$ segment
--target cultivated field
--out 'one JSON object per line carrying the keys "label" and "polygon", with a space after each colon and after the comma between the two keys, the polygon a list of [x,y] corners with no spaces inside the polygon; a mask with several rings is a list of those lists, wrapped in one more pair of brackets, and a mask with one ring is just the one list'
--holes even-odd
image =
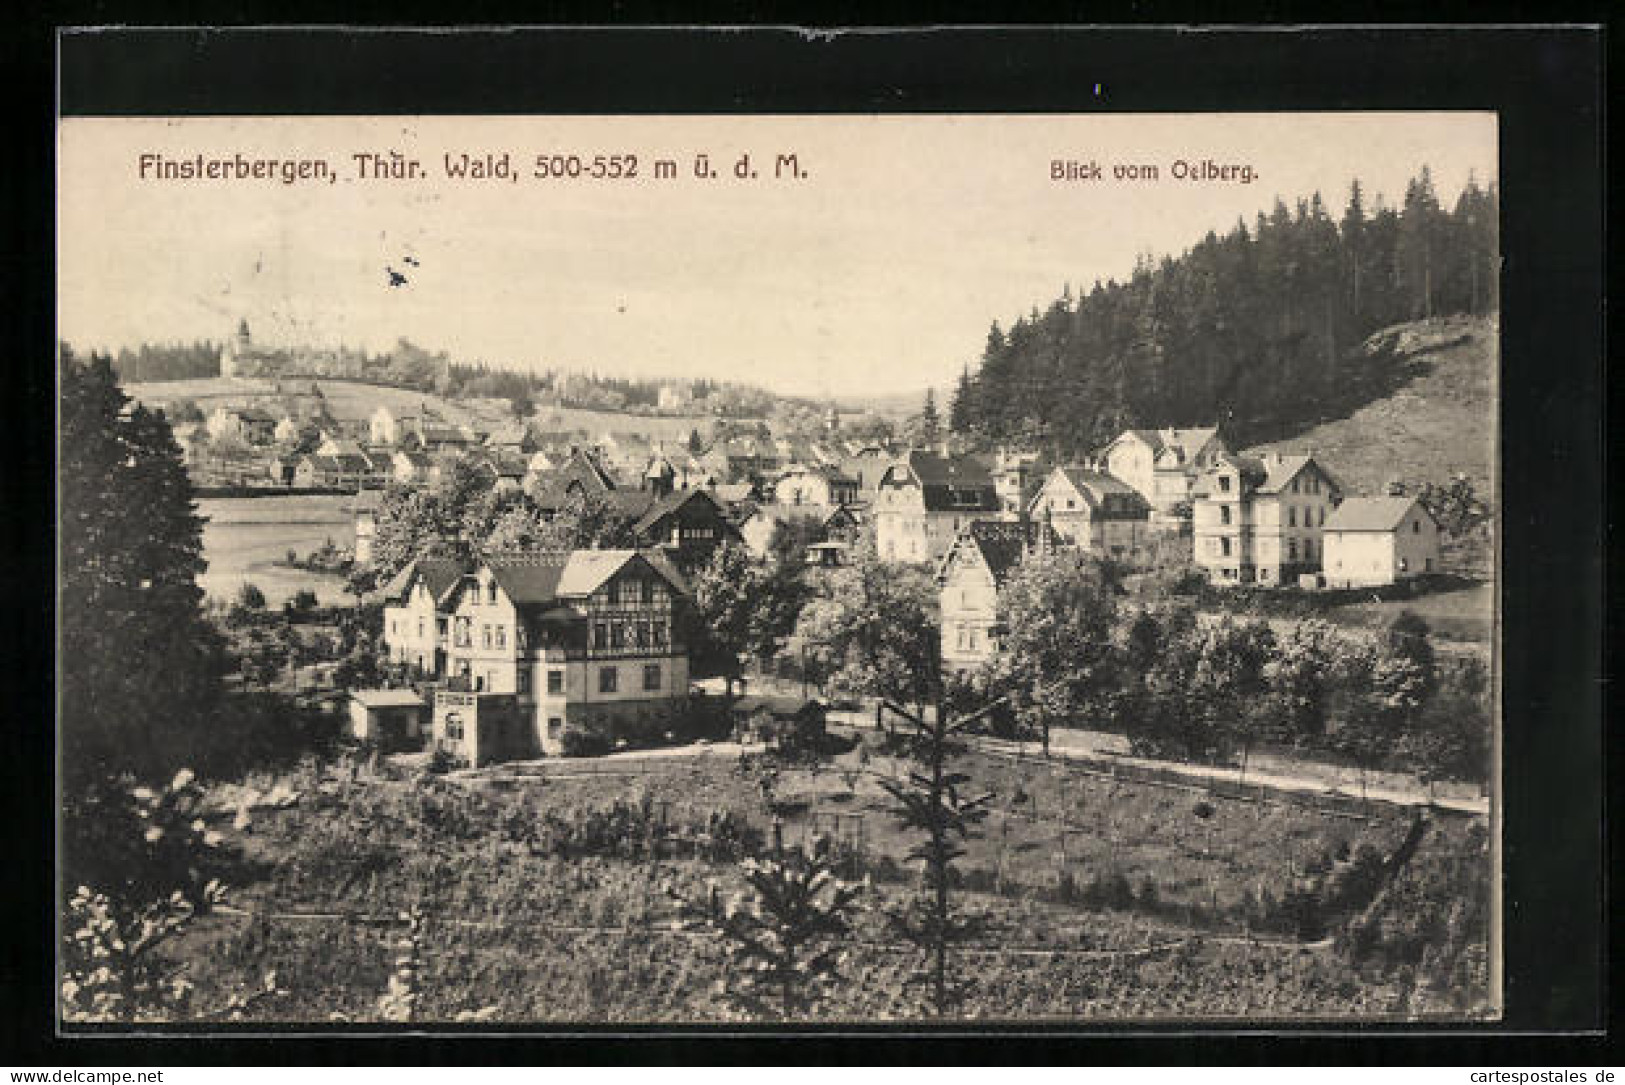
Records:
{"label": "cultivated field", "polygon": [[[919,1017],[918,992],[903,982],[919,958],[891,935],[882,912],[911,893],[917,874],[902,858],[909,843],[886,812],[878,777],[894,767],[880,749],[863,746],[823,767],[794,767],[732,757],[648,759],[637,772],[616,773],[612,762],[558,762],[435,778],[387,761],[375,773],[352,763],[308,764],[277,782],[264,775],[214,793],[227,812],[282,783],[299,797],[283,809],[261,809],[227,837],[243,850],[230,909],[203,919],[173,947],[206,1005],[274,970],[286,995],[257,1004],[254,1017],[291,1021],[376,1020],[408,909],[425,916],[416,948],[421,1021],[481,1012],[498,1021],[728,1021],[717,987],[726,970],[714,936],[677,927],[672,891],[693,902],[742,887],[729,855],[772,850],[774,817],[786,849],[818,833],[834,838],[848,874],[868,884],[838,983],[814,1016],[831,1021]],[[961,901],[992,924],[961,956],[962,973],[975,979],[964,1013],[975,1018],[1285,1020],[1483,1015],[1486,1003],[1487,850],[1479,821],[1442,817],[1423,827],[1413,856],[1400,843],[1416,832],[1408,815],[1375,810],[1366,817],[1204,795],[1200,790],[1107,780],[975,755],[965,759],[977,786],[995,791],[995,813],[963,862]],[[1354,871],[1378,880],[1362,894]],[[1398,851],[1390,876],[1374,874]]]}

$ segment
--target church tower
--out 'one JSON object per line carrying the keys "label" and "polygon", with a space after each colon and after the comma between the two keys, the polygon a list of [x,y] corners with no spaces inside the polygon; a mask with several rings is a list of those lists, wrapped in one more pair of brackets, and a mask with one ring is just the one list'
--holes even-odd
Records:
{"label": "church tower", "polygon": [[240,321],[234,337],[223,347],[220,357],[220,376],[229,377],[238,375],[239,362],[248,355],[252,348],[250,331],[245,318]]}

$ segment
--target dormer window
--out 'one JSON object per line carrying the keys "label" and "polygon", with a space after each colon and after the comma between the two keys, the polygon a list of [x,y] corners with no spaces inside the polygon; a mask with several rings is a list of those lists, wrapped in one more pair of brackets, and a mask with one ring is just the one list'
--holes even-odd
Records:
{"label": "dormer window", "polygon": [[486,593],[487,603],[491,605],[495,605],[497,596],[497,586],[494,580],[487,582]]}

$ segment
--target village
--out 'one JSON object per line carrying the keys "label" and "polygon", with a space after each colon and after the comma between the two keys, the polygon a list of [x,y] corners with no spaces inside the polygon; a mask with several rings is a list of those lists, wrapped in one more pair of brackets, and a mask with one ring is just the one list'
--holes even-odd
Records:
{"label": "village", "polygon": [[962,678],[990,663],[1000,647],[999,589],[1029,554],[1068,550],[1104,558],[1131,573],[1172,550],[1210,584],[1308,589],[1388,588],[1435,574],[1440,564],[1440,528],[1414,494],[1346,495],[1331,469],[1309,454],[1233,454],[1215,427],[1128,430],[1085,463],[1041,470],[1033,453],[966,454],[840,439],[834,414],[823,442],[741,439],[695,453],[621,433],[589,445],[535,434],[521,422],[492,433],[446,427],[378,408],[360,439],[325,433],[315,451],[299,459],[293,482],[354,492],[354,567],[369,567],[383,489],[433,486],[463,463],[495,491],[525,491],[547,512],[584,499],[616,509],[633,524],[636,547],[413,560],[375,590],[383,609],[382,652],[412,680],[407,688],[350,690],[353,737],[399,747],[420,745],[469,766],[570,752],[565,733],[598,733],[605,749],[678,730],[690,696],[689,664],[674,613],[687,602],[690,578],[730,543],[765,561],[777,531],[804,524],[806,562],[838,569],[858,546],[871,546],[881,561],[929,567],[938,587],[941,667]]}

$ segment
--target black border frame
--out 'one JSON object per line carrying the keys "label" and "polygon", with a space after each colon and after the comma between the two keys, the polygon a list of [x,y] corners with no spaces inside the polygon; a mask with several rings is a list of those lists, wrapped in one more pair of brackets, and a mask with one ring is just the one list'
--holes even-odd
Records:
{"label": "black border frame", "polygon": [[[51,164],[56,94],[63,114],[261,113],[980,112],[1493,109],[1501,115],[1503,231],[1503,612],[1507,1017],[1499,1027],[1357,1029],[1381,1044],[1350,1044],[1351,1031],[1284,1027],[1222,1038],[1153,1026],[1127,1037],[1074,1028],[809,1030],[793,1033],[654,1029],[517,1040],[491,1045],[471,1038],[301,1039],[296,1052],[272,1039],[61,1039],[53,1037],[51,917],[50,869],[52,540],[28,525],[54,523],[50,453],[54,449],[52,172],[7,170],[27,186],[26,234],[12,245],[28,322],[5,374],[10,468],[0,473],[16,556],[3,572],[24,624],[12,627],[13,686],[25,694],[0,747],[19,771],[5,797],[18,869],[31,893],[5,901],[18,933],[0,957],[0,1025],[5,1061],[59,1064],[260,1062],[687,1061],[952,1062],[1067,1060],[1381,1063],[1541,1061],[1567,1066],[1604,1055],[1599,1029],[1611,1021],[1604,860],[1604,796],[1604,714],[1604,474],[1603,175],[1604,38],[1601,27],[1361,27],[1178,29],[1164,27],[866,30],[814,35],[778,26],[745,33],[646,27],[457,34],[328,29],[248,31],[122,30],[60,34],[43,22],[5,47],[23,60],[41,168]],[[100,4],[76,21],[104,22]],[[1513,1035],[1558,1029],[1563,1038]]]}

